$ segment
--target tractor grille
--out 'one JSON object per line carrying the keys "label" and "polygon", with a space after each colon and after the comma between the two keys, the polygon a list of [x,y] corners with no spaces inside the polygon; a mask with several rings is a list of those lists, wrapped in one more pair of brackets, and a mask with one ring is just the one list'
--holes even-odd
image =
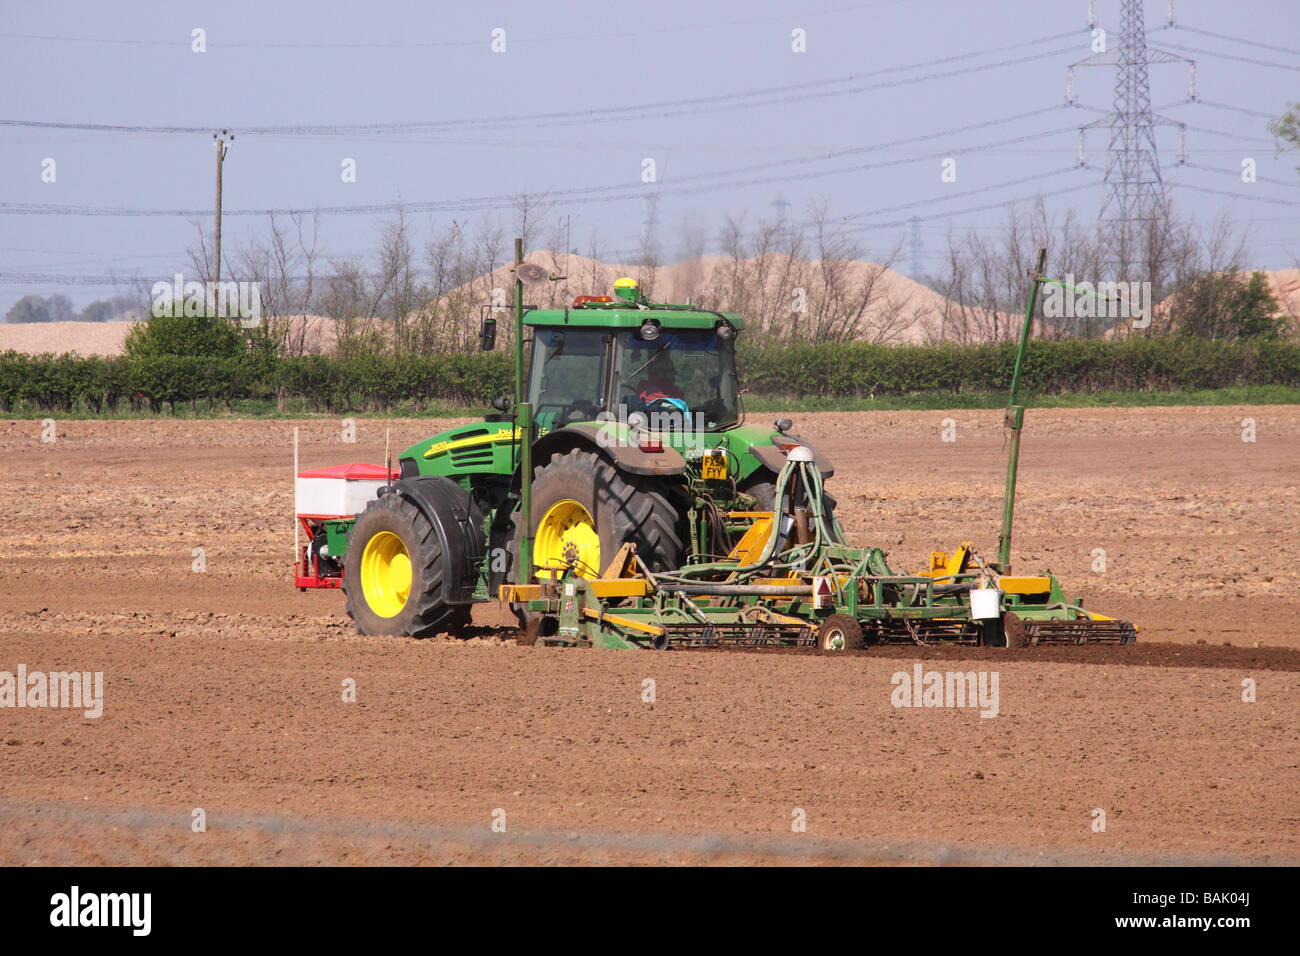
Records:
{"label": "tractor grille", "polygon": [[493,458],[493,450],[489,447],[482,448],[469,448],[452,451],[449,456],[456,467],[470,467],[492,463]]}

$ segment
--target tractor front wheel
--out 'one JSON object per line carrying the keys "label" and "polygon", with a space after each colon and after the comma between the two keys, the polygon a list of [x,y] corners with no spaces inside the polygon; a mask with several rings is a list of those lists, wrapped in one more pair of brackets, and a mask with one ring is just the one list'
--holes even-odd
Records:
{"label": "tractor front wheel", "polygon": [[435,529],[419,508],[400,494],[392,493],[371,502],[358,517],[349,535],[342,586],[347,598],[346,609],[361,634],[425,636],[441,633],[458,633],[470,622],[469,606],[443,603],[444,558]]}

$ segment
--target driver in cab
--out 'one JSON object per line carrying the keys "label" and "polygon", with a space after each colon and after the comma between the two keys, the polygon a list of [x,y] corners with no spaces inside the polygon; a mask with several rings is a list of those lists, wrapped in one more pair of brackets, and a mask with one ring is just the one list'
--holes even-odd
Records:
{"label": "driver in cab", "polygon": [[684,399],[684,393],[676,385],[676,370],[670,354],[667,350],[661,350],[651,358],[644,368],[644,378],[635,386],[636,394],[640,409],[649,412],[672,413],[677,410],[683,417],[683,422],[689,418],[689,409]]}

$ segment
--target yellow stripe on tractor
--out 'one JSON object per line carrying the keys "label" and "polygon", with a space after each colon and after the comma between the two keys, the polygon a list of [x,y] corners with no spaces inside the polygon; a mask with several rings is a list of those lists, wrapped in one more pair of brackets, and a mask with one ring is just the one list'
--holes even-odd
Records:
{"label": "yellow stripe on tractor", "polygon": [[464,438],[444,441],[433,444],[423,455],[427,459],[451,450],[483,444],[506,443],[518,441],[523,432],[517,428],[512,431],[507,429],[480,435],[475,435]]}

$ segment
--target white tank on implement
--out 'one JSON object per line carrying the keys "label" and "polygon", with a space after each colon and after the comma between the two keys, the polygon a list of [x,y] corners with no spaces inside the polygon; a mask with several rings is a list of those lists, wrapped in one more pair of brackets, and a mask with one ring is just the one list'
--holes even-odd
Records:
{"label": "white tank on implement", "polygon": [[970,615],[973,620],[993,620],[999,618],[1001,614],[1001,601],[1004,593],[999,588],[973,588],[970,592]]}
{"label": "white tank on implement", "polygon": [[[355,515],[364,509],[368,503],[375,499],[379,488],[386,484],[387,477],[384,465],[353,463],[299,472],[296,478],[295,512],[300,516],[337,517]],[[390,475],[395,481],[400,475],[395,469]]]}

